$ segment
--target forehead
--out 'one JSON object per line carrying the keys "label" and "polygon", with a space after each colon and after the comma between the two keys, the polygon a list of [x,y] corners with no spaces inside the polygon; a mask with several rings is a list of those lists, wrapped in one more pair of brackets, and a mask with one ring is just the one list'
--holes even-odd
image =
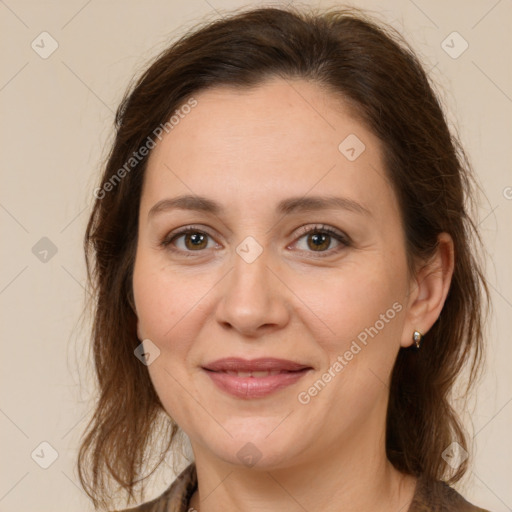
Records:
{"label": "forehead", "polygon": [[319,193],[337,190],[362,200],[382,202],[392,192],[387,181],[382,160],[381,143],[354,114],[347,104],[315,83],[299,80],[274,79],[250,89],[222,86],[203,91],[193,96],[197,103],[160,141],[150,155],[145,180],[145,195],[157,201],[163,193],[193,193],[221,198],[228,193],[237,193],[241,201],[247,199],[263,201],[277,200],[284,195],[304,195],[313,190]]}

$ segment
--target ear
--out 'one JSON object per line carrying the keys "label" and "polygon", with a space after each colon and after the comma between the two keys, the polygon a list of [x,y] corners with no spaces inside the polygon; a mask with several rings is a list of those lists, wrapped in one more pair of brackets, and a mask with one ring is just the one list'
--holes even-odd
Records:
{"label": "ear", "polygon": [[410,282],[406,316],[401,342],[401,347],[407,347],[413,344],[412,334],[416,329],[425,335],[439,317],[449,291],[454,269],[454,245],[451,236],[447,233],[441,233],[438,237],[438,246],[432,258],[418,269]]}

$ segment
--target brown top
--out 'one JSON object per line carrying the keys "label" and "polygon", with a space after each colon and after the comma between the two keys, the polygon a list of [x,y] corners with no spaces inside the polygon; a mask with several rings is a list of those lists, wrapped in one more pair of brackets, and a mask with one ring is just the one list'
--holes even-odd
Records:
{"label": "brown top", "polygon": [[[427,485],[425,479],[419,478],[413,500],[407,512],[490,512],[469,503],[458,493],[445,483],[440,481]],[[197,474],[195,468],[195,463],[191,463],[175,480],[169,488],[158,497],[140,506],[117,512],[189,512],[189,503],[191,497],[197,488]],[[195,512],[191,508],[190,512]]]}

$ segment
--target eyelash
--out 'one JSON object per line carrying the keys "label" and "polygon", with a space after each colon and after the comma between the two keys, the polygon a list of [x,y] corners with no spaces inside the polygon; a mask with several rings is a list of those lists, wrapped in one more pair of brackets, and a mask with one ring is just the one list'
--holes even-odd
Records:
{"label": "eyelash", "polygon": [[[338,248],[325,251],[305,251],[318,254],[314,257],[326,257],[338,252],[344,247],[348,247],[352,244],[350,238],[342,233],[335,230],[328,226],[323,225],[319,226],[318,225],[313,227],[303,226],[299,231],[297,240],[299,240],[305,236],[311,234],[324,234],[333,238],[341,244]],[[197,234],[202,234],[207,236],[213,238],[210,234],[194,226],[189,226],[176,232],[168,234],[161,242],[160,245],[165,248],[173,252],[178,253],[186,257],[195,257],[194,253],[199,253],[205,250],[191,251],[185,251],[172,247],[172,243],[179,238],[184,235],[192,233]]]}

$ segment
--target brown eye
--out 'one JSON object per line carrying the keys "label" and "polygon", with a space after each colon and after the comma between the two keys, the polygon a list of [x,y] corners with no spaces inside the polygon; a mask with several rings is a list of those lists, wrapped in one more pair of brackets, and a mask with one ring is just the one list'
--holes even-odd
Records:
{"label": "brown eye", "polygon": [[349,237],[328,226],[320,226],[307,227],[300,229],[299,236],[295,244],[300,251],[312,253],[317,253],[317,256],[328,256],[338,252],[351,245]]}
{"label": "brown eye", "polygon": [[178,232],[172,233],[167,236],[161,241],[161,245],[165,248],[188,257],[192,253],[198,253],[204,250],[212,247],[207,244],[214,241],[209,234],[192,227],[188,227]]}
{"label": "brown eye", "polygon": [[313,233],[308,236],[308,247],[314,251],[320,250],[321,251],[328,249],[330,245],[331,241],[331,236],[327,234],[319,233]]}
{"label": "brown eye", "polygon": [[194,250],[206,248],[207,244],[207,235],[203,233],[197,232],[192,233],[188,233],[182,236],[184,237],[184,241],[186,248],[190,250]]}

